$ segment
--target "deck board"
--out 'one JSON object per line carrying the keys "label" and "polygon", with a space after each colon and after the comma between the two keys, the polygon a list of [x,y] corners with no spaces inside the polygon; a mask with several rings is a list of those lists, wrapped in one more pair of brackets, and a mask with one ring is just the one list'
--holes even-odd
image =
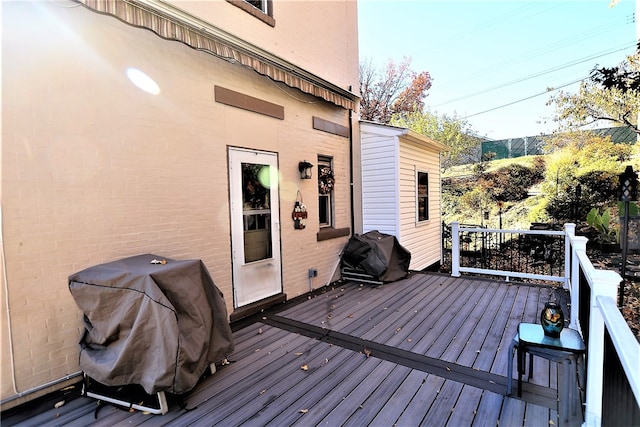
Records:
{"label": "deck board", "polygon": [[465,385],[462,390],[455,405],[454,409],[449,417],[447,425],[454,427],[459,426],[468,426],[472,425],[474,419],[484,390],[471,386]]}
{"label": "deck board", "polygon": [[556,365],[540,358],[535,359],[533,380],[523,383],[523,398],[504,396],[508,357],[507,350],[520,322],[536,322],[542,307],[549,298],[551,288],[475,278],[454,278],[437,274],[414,273],[405,280],[377,286],[348,283],[326,287],[297,305],[285,305],[234,332],[235,352],[229,356],[231,364],[220,367],[215,374],[202,379],[184,399],[188,411],[172,400],[169,413],[161,416],[125,411],[108,406],[101,408],[95,420],[96,400],[80,397],[57,409],[36,414],[24,421],[3,419],[3,425],[36,426],[117,426],[243,425],[247,426],[328,425],[444,425],[454,426],[547,425],[550,419],[559,425],[555,403],[557,376]]}
{"label": "deck board", "polygon": [[396,425],[421,425],[426,415],[431,409],[439,394],[439,390],[441,389],[445,382],[443,378],[432,375],[428,375],[398,420]]}

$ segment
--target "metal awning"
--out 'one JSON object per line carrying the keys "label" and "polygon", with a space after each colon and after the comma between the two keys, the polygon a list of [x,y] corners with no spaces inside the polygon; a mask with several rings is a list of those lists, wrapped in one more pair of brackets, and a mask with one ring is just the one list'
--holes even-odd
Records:
{"label": "metal awning", "polygon": [[195,49],[206,52],[231,62],[246,66],[265,76],[349,110],[355,109],[356,95],[302,69],[293,64],[195,17],[167,3],[153,0],[75,0],[90,9],[105,14],[111,15],[131,25],[148,29],[165,39],[179,41]]}

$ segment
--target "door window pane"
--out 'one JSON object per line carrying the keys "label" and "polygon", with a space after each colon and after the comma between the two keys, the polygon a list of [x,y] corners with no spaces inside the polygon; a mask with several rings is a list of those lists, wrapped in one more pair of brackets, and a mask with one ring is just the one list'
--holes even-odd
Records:
{"label": "door window pane", "polygon": [[268,165],[242,163],[243,212],[244,236],[244,258],[246,263],[272,258],[271,218],[270,194],[270,170]]}

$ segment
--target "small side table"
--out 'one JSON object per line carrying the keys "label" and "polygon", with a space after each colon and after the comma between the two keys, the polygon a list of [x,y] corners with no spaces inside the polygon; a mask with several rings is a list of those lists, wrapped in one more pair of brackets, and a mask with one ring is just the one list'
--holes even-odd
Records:
{"label": "small side table", "polygon": [[[564,327],[558,339],[546,336],[540,324],[520,323],[518,330],[517,343],[518,396],[521,397],[522,381],[526,353],[530,353],[530,357],[537,356],[560,363],[562,367],[562,386],[559,391],[564,420],[568,419],[569,404],[573,394],[573,390],[577,388],[575,381],[576,375],[575,368],[571,371],[564,365],[573,363],[577,366],[579,359],[587,352],[584,342],[578,331]],[[530,360],[529,379],[532,375],[531,362]],[[572,411],[575,416],[575,406]],[[516,339],[514,336],[514,344]]]}

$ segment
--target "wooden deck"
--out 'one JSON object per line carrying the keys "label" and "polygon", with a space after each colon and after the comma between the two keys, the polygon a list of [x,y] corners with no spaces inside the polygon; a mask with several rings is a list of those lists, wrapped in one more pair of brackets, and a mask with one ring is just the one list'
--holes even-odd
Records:
{"label": "wooden deck", "polygon": [[75,399],[58,408],[32,414],[19,413],[2,419],[2,425],[39,426],[178,426],[191,425],[214,426],[362,425],[385,426],[510,426],[579,425],[583,421],[580,412],[564,423],[559,416],[556,387],[558,374],[555,364],[539,358],[535,359],[533,380],[524,384],[522,398],[510,397],[505,396],[507,376],[508,348],[520,322],[535,322],[552,288],[470,278],[457,279],[442,275],[415,273],[405,280],[381,286],[350,283],[328,289],[298,304],[287,305],[259,317],[256,322],[234,332],[236,351],[230,356],[231,364],[220,367],[215,375],[205,378],[184,399],[186,409],[173,402],[167,415],[152,415],[105,406],[96,412],[97,401],[84,397]]}

